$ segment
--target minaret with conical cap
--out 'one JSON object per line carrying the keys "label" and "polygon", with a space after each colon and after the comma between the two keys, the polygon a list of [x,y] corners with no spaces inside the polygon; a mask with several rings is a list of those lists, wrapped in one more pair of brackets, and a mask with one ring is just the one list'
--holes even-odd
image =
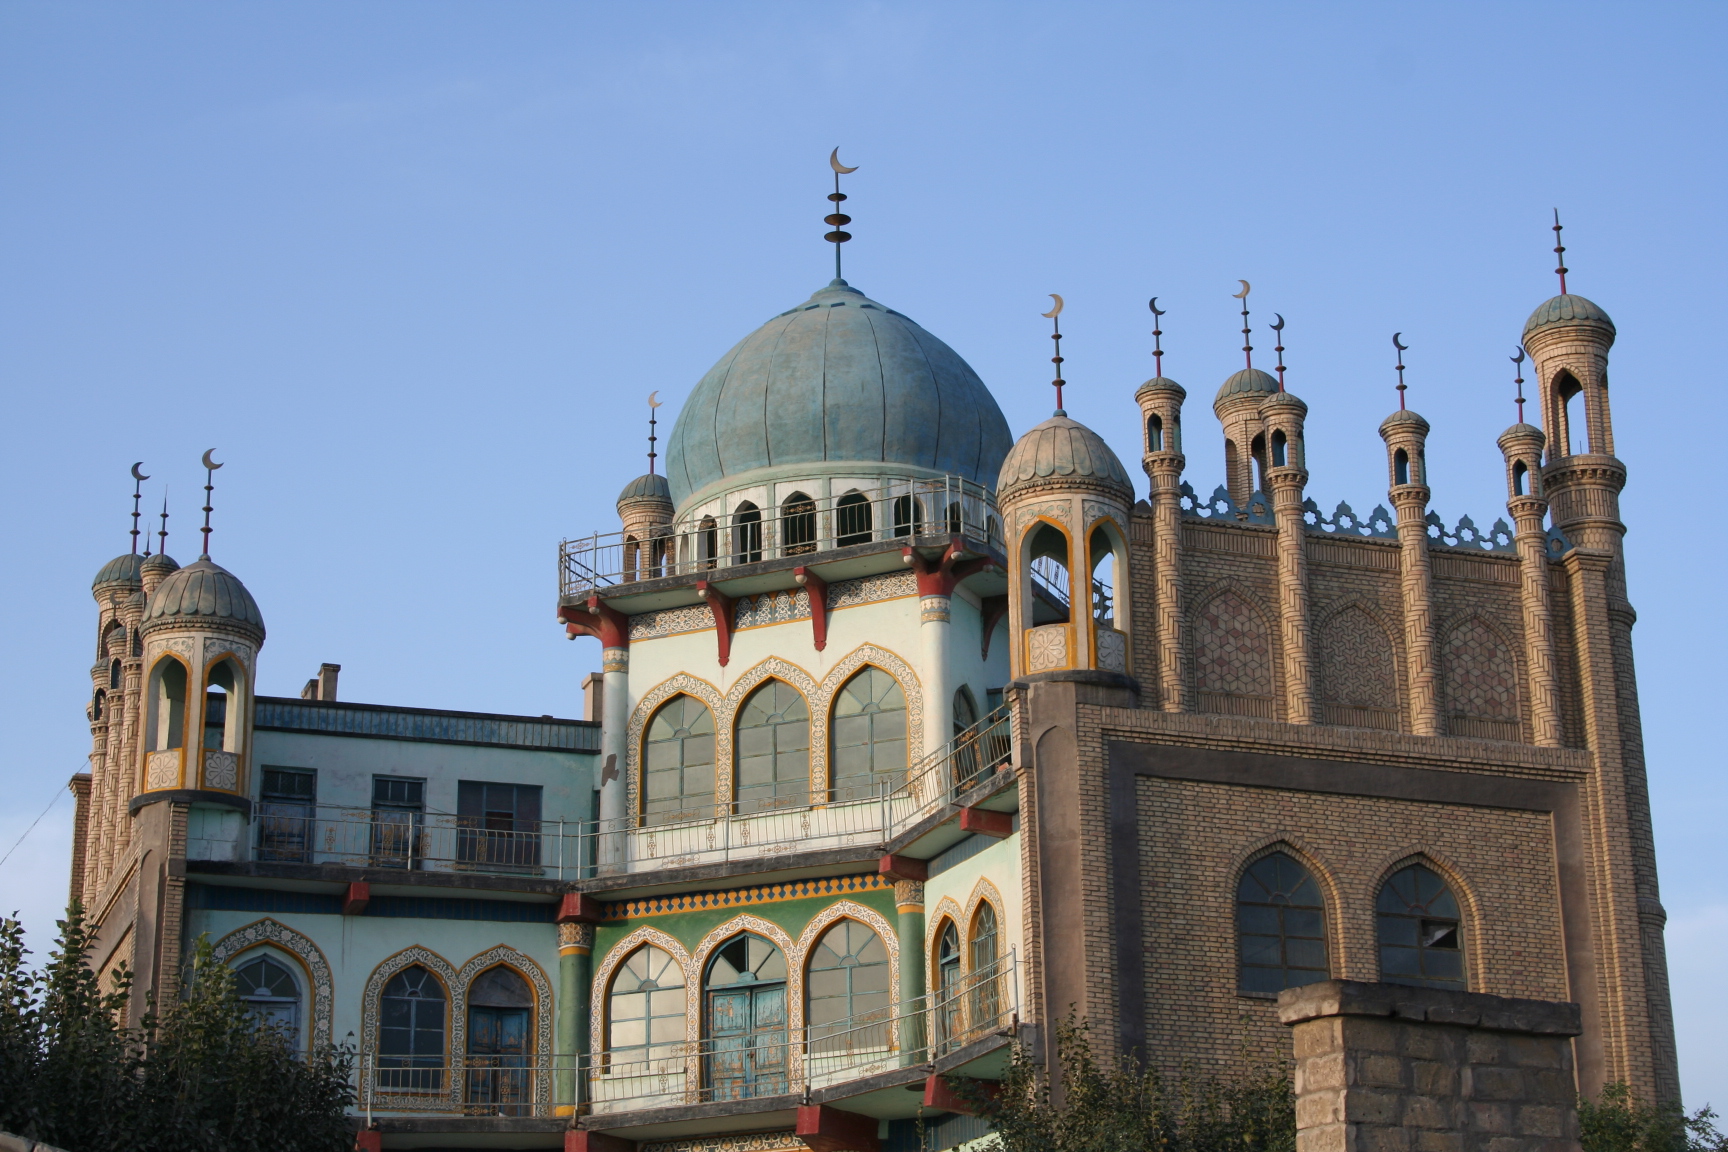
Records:
{"label": "minaret with conical cap", "polygon": [[1278,332],[1278,390],[1264,400],[1259,410],[1265,437],[1265,475],[1277,525],[1280,616],[1285,686],[1285,719],[1292,724],[1314,724],[1317,720],[1309,611],[1306,529],[1302,504],[1307,476],[1303,429],[1308,405],[1283,387],[1282,338],[1283,319],[1280,315],[1273,331]]}
{"label": "minaret with conical cap", "polygon": [[1400,565],[1410,714],[1413,732],[1419,735],[1444,735],[1440,703],[1431,574],[1426,518],[1429,495],[1425,463],[1425,441],[1431,425],[1405,405],[1400,333],[1392,337],[1398,356],[1400,409],[1385,419],[1378,430],[1387,447],[1390,485],[1389,497],[1396,511],[1396,526],[1401,548]]}
{"label": "minaret with conical cap", "polygon": [[[1523,421],[1522,373],[1518,378],[1518,421],[1501,434],[1497,442],[1505,460],[1508,497],[1507,507],[1515,525],[1515,542],[1519,554],[1529,702],[1533,742],[1539,746],[1556,747],[1563,745],[1557,668],[1555,656],[1546,530],[1543,521],[1549,508],[1541,478],[1541,461],[1545,438],[1541,430]],[[1525,354],[1521,347],[1513,362],[1521,364]]]}
{"label": "minaret with conical cap", "polygon": [[1623,1039],[1609,1047],[1603,1080],[1628,1082],[1641,1095],[1677,1100],[1679,1089],[1663,932],[1667,914],[1660,903],[1631,638],[1635,614],[1627,596],[1618,495],[1628,474],[1615,454],[1608,388],[1608,354],[1617,334],[1612,320],[1598,304],[1568,291],[1558,215],[1554,227],[1561,293],[1536,308],[1524,327],[1523,342],[1533,361],[1546,436],[1546,460],[1539,479],[1555,524],[1573,546],[1560,560],[1566,577],[1580,695],[1580,736],[1597,764],[1587,800],[1597,817],[1603,863],[1596,877],[1603,893],[1596,932],[1605,1032]]}
{"label": "minaret with conical cap", "polygon": [[1149,477],[1153,522],[1155,620],[1160,708],[1167,712],[1190,711],[1184,660],[1184,613],[1182,602],[1181,484],[1185,461],[1182,445],[1181,408],[1187,394],[1180,384],[1162,374],[1161,315],[1154,297],[1148,304],[1155,318],[1155,376],[1139,386],[1134,397],[1142,413],[1143,467]]}

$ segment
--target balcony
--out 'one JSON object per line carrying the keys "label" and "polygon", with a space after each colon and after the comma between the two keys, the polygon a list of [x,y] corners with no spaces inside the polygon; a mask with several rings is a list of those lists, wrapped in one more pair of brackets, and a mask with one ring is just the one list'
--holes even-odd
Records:
{"label": "balcony", "polygon": [[[1019,974],[1014,949],[999,959],[912,1001],[843,1019],[757,1032],[741,1037],[710,1038],[579,1056],[477,1055],[434,1058],[367,1052],[360,1059],[358,1103],[369,1123],[377,1112],[514,1119],[586,1113],[623,1126],[641,1119],[640,1113],[761,1099],[765,1109],[780,1106],[789,1093],[833,1102],[881,1089],[883,1077],[921,1081],[931,1065],[974,1062],[982,1052],[998,1050],[1019,1019]],[[920,1099],[900,1091],[905,1116],[915,1113]]]}
{"label": "balcony", "polygon": [[640,873],[680,867],[760,859],[789,852],[879,848],[939,816],[969,793],[1007,783],[1012,744],[1008,708],[999,707],[933,754],[914,764],[903,781],[884,783],[870,793],[834,803],[828,796],[767,810],[711,809],[649,826],[637,818],[605,822],[548,820],[526,828],[487,827],[483,819],[433,811],[274,803],[262,803],[247,845],[240,817],[199,823],[188,840],[188,860],[223,862],[238,861],[416,872],[472,873],[576,881],[595,877],[604,859],[607,873]]}
{"label": "balcony", "polygon": [[637,540],[620,531],[564,541],[560,546],[560,603],[575,604],[597,595],[627,613],[697,602],[695,597],[666,594],[704,580],[725,583],[727,595],[751,594],[789,585],[792,568],[819,565],[824,580],[846,579],[899,568],[899,549],[908,546],[940,546],[956,535],[977,546],[976,551],[1002,552],[1003,532],[994,497],[988,489],[956,476],[939,479],[894,477],[869,490],[854,490],[839,495],[788,500],[777,509],[746,506],[723,517],[701,516],[664,527],[649,539]]}

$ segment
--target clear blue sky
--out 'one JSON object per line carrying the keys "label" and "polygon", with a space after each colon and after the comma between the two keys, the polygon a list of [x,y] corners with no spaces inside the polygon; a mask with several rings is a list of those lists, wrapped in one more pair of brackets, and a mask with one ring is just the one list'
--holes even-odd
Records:
{"label": "clear blue sky", "polygon": [[[1189,478],[1204,491],[1222,479],[1222,453],[1205,401],[1240,359],[1235,280],[1251,279],[1257,323],[1285,315],[1290,387],[1310,403],[1311,494],[1366,510],[1386,498],[1378,422],[1394,404],[1390,333],[1405,333],[1411,404],[1430,418],[1435,509],[1486,525],[1505,512],[1496,435],[1512,420],[1510,356],[1528,311],[1554,291],[1548,211],[1563,211],[1573,286],[1613,314],[1616,442],[1632,476],[1623,501],[1642,695],[1687,1099],[1726,1104],[1728,897],[1720,882],[1725,759],[1711,726],[1724,698],[1721,517],[1715,496],[1724,456],[1712,394],[1720,390],[1726,9],[1718,4],[1257,5],[870,3],[7,3],[0,5],[0,474],[10,552],[0,602],[1,853],[83,765],[94,618],[89,578],[126,544],[130,462],[143,458],[152,502],[169,486],[173,554],[193,558],[203,449],[222,459],[213,553],[254,591],[270,628],[259,689],[292,695],[322,660],[342,663],[344,697],[382,703],[573,716],[598,652],[553,624],[557,540],[615,527],[614,494],[641,468],[644,397],[659,388],[667,415],[732,342],[828,280],[828,149],[853,165],[848,279],[941,335],[977,368],[1020,433],[1049,411],[1047,292],[1065,294],[1070,411],[1137,458],[1132,389],[1151,372],[1147,296],[1167,307],[1165,370],[1190,388]],[[63,797],[0,872],[0,905],[22,909],[39,950],[63,901],[71,803]]]}

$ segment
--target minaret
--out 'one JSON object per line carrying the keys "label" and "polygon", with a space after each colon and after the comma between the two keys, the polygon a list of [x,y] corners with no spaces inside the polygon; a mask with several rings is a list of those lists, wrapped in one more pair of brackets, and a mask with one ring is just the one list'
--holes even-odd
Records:
{"label": "minaret", "polygon": [[1308,598],[1306,527],[1302,508],[1307,477],[1303,430],[1307,404],[1284,389],[1282,330],[1285,322],[1280,314],[1272,328],[1278,335],[1278,391],[1265,400],[1260,409],[1267,445],[1266,475],[1278,530],[1278,557],[1281,634],[1285,675],[1286,721],[1295,724],[1317,723]]}
{"label": "minaret", "polygon": [[1251,336],[1247,298],[1252,286],[1244,279],[1242,292],[1235,295],[1242,303],[1245,367],[1227,379],[1216,394],[1213,409],[1224,430],[1226,484],[1232,501],[1239,507],[1246,507],[1268,468],[1267,445],[1261,408],[1268,398],[1279,391],[1278,382],[1268,373],[1253,367]]}
{"label": "minaret", "polygon": [[[1523,421],[1522,373],[1518,377],[1518,421],[1497,439],[1505,460],[1508,497],[1507,507],[1515,525],[1515,540],[1520,562],[1527,673],[1534,744],[1558,748],[1562,742],[1558,678],[1555,658],[1546,533],[1543,522],[1548,509],[1541,477],[1541,461],[1545,438],[1541,430]],[[1513,361],[1521,365],[1526,353],[1521,347]]]}
{"label": "minaret", "polygon": [[1182,569],[1180,490],[1185,461],[1182,449],[1181,409],[1187,393],[1177,382],[1164,376],[1161,367],[1161,315],[1154,296],[1149,305],[1155,319],[1155,376],[1141,385],[1134,396],[1141,410],[1144,452],[1142,463],[1150,481],[1154,519],[1155,627],[1157,644],[1160,706],[1171,713],[1190,710],[1184,658],[1184,620],[1181,595]]}
{"label": "minaret", "polygon": [[665,573],[667,564],[678,558],[666,555],[674,509],[667,480],[655,472],[656,410],[660,405],[655,391],[649,397],[648,471],[631,482],[621,491],[616,504],[622,522],[624,537],[623,573],[626,581],[656,578]]}
{"label": "minaret", "polygon": [[1389,497],[1395,508],[1401,551],[1401,581],[1412,731],[1418,735],[1442,735],[1445,731],[1441,716],[1426,511],[1430,496],[1425,467],[1425,440],[1431,426],[1418,414],[1406,409],[1401,352],[1407,348],[1399,342],[1400,332],[1392,338],[1397,350],[1400,408],[1383,421],[1378,431],[1387,446],[1390,483]]}
{"label": "minaret", "polygon": [[1555,525],[1574,546],[1560,561],[1566,575],[1580,693],[1581,735],[1597,766],[1587,802],[1595,812],[1603,870],[1597,873],[1602,911],[1595,935],[1604,1006],[1603,1032],[1611,1037],[1603,1082],[1624,1081],[1645,1098],[1677,1100],[1679,1091],[1663,933],[1666,916],[1659,895],[1631,638],[1635,614],[1627,597],[1618,496],[1627,479],[1626,467],[1615,456],[1608,386],[1608,354],[1617,332],[1605,310],[1568,290],[1558,216],[1554,225],[1560,293],[1537,308],[1525,325],[1523,342],[1533,361],[1546,436],[1546,462],[1539,477]]}

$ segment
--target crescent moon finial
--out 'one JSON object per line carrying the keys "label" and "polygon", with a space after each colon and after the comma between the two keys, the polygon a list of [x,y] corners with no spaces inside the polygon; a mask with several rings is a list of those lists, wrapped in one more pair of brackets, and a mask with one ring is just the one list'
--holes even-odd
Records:
{"label": "crescent moon finial", "polygon": [[1063,310],[1065,303],[1061,295],[1052,293],[1048,295],[1055,301],[1052,311],[1040,314],[1046,318],[1054,318],[1060,315]]}
{"label": "crescent moon finial", "polygon": [[848,174],[856,171],[858,167],[846,167],[839,161],[837,155],[838,151],[837,146],[832,152],[830,158],[830,165],[834,172],[841,174]]}
{"label": "crescent moon finial", "polygon": [[663,405],[657,399],[658,390],[651,392],[648,401],[651,408],[657,408]]}
{"label": "crescent moon finial", "polygon": [[131,474],[134,479],[141,482],[150,479],[149,475],[142,474],[140,470],[142,461],[134,463],[131,469]]}
{"label": "crescent moon finial", "polygon": [[224,464],[215,462],[211,459],[214,449],[210,449],[205,452],[202,457],[202,464],[209,470],[213,471],[224,466]]}
{"label": "crescent moon finial", "polygon": [[1161,316],[1165,314],[1167,310],[1159,310],[1156,306],[1157,297],[1153,297],[1149,302],[1149,310],[1156,316]]}
{"label": "crescent moon finial", "polygon": [[1281,332],[1285,325],[1285,322],[1281,314],[1274,313],[1278,321],[1269,327],[1275,331]]}
{"label": "crescent moon finial", "polygon": [[1400,343],[1401,332],[1397,332],[1392,338],[1393,346],[1400,352],[1404,350],[1408,350],[1408,347]]}
{"label": "crescent moon finial", "polygon": [[1233,295],[1233,298],[1241,299],[1245,300],[1251,290],[1251,285],[1246,279],[1239,279],[1239,282],[1242,286],[1242,291]]}
{"label": "crescent moon finial", "polygon": [[1515,365],[1521,365],[1526,356],[1525,349],[1520,345],[1516,351],[1515,355],[1509,358]]}

